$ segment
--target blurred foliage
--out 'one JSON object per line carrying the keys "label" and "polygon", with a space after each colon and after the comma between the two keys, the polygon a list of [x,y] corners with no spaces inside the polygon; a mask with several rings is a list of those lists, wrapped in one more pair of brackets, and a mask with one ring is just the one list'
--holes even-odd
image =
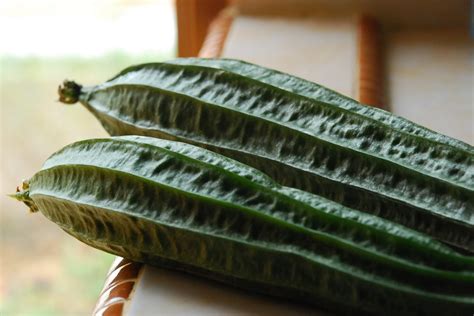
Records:
{"label": "blurred foliage", "polygon": [[1,132],[1,187],[0,202],[1,244],[0,315],[89,315],[96,302],[107,271],[112,261],[113,256],[87,246],[75,240],[39,213],[30,214],[25,206],[7,197],[24,178],[28,178],[41,168],[42,163],[55,151],[70,143],[81,139],[108,136],[93,116],[79,104],[69,106],[57,103],[57,86],[65,79],[72,79],[86,85],[101,83],[110,78],[127,66],[139,63],[171,59],[171,53],[160,56],[131,56],[115,53],[95,59],[64,58],[58,59],[0,57]]}

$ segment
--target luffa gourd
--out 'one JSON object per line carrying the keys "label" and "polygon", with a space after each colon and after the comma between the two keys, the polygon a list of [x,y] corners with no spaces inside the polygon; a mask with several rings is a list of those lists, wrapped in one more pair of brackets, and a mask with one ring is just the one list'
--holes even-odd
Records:
{"label": "luffa gourd", "polygon": [[474,252],[474,151],[472,146],[429,130],[382,110],[364,106],[352,100],[316,84],[279,72],[236,60],[187,58],[168,62],[139,65],[128,68],[110,80],[97,86],[83,87],[70,81],[60,88],[60,99],[66,103],[80,102],[96,116],[111,135],[136,134],[183,141],[210,149],[262,170],[281,184],[313,192],[350,207],[374,214],[428,234],[447,243]]}

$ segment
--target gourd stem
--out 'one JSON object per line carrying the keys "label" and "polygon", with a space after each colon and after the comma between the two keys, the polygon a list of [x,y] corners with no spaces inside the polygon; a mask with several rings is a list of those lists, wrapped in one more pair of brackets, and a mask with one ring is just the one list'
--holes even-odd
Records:
{"label": "gourd stem", "polygon": [[64,80],[63,84],[58,87],[59,101],[66,104],[73,104],[77,102],[81,93],[82,86],[81,85],[74,82],[75,81]]}
{"label": "gourd stem", "polygon": [[39,211],[38,207],[30,197],[29,192],[30,194],[28,181],[23,181],[21,188],[17,186],[16,193],[14,194],[10,194],[9,196],[17,200],[22,202],[29,207],[30,211],[34,213],[35,212]]}

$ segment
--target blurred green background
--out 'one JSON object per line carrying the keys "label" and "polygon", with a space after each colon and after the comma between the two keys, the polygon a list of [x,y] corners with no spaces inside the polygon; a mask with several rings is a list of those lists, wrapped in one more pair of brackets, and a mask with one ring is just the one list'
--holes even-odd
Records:
{"label": "blurred green background", "polygon": [[[113,260],[113,256],[86,246],[69,236],[39,213],[31,214],[26,207],[5,195],[14,192],[16,186],[39,170],[48,156],[65,145],[81,139],[107,136],[102,127],[81,105],[67,105],[57,102],[57,87],[65,79],[73,79],[84,85],[101,83],[131,64],[170,59],[174,54],[174,38],[175,30],[173,4],[172,0],[144,1],[107,0],[95,3],[91,1],[78,2],[50,0],[46,1],[12,1],[0,3],[0,27],[8,33],[0,45],[1,168],[0,225],[1,240],[0,267],[0,315],[89,315],[93,309],[103,285],[105,276]],[[72,22],[56,34],[52,30],[63,28],[66,21]],[[68,35],[78,36],[70,46]],[[104,36],[105,31],[111,32],[110,37]],[[35,24],[38,20],[43,21],[45,25]],[[71,6],[78,10],[70,11]]]}

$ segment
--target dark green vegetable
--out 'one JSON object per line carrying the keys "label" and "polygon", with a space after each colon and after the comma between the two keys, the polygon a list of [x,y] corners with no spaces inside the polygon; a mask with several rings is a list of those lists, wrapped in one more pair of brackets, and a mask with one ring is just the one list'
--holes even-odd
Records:
{"label": "dark green vegetable", "polygon": [[80,141],[68,146],[51,156],[41,169],[15,197],[24,202],[34,211],[40,211],[68,233],[91,246],[134,260],[186,271],[251,290],[298,300],[344,312],[384,314],[455,315],[470,314],[474,308],[474,258],[463,256],[422,234],[372,215],[353,210],[307,192],[281,186],[259,171],[204,149],[187,144],[138,136]]}
{"label": "dark green vegetable", "polygon": [[201,146],[233,158],[263,171],[281,184],[313,192],[350,207],[374,214],[428,234],[445,242],[474,252],[474,150],[472,146],[436,133],[382,110],[364,106],[352,100],[313,83],[282,73],[239,61],[190,58],[163,63],[146,64],[128,68],[104,84],[85,89],[69,81],[60,90],[61,99],[67,103],[81,102],[97,117],[111,135],[136,134],[178,140]]}

